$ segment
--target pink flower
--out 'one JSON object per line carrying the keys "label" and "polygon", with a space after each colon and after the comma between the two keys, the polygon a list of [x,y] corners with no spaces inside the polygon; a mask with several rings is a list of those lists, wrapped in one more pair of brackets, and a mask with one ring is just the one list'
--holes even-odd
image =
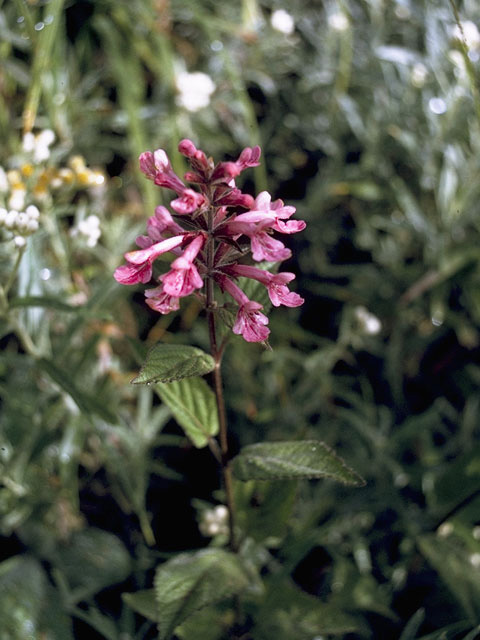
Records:
{"label": "pink flower", "polygon": [[272,304],[276,307],[283,305],[289,307],[296,307],[301,305],[305,301],[302,297],[296,293],[289,290],[286,284],[295,279],[295,274],[288,272],[284,272],[276,274],[271,273],[253,266],[236,264],[227,266],[224,270],[230,274],[254,279],[260,282],[266,286]]}
{"label": "pink flower", "polygon": [[270,194],[264,191],[257,196],[251,208],[251,212],[263,212],[269,215],[274,215],[274,222],[271,227],[280,233],[289,234],[301,231],[306,227],[306,222],[299,220],[283,222],[290,218],[296,211],[295,207],[291,206],[285,206],[282,200],[278,199],[272,203]]}
{"label": "pink flower", "polygon": [[255,261],[260,261],[265,260],[274,262],[278,261],[282,261],[291,257],[291,253],[290,249],[286,248],[281,241],[275,239],[265,231],[273,226],[276,219],[274,214],[257,210],[253,210],[236,216],[232,219],[228,221],[222,229],[231,234],[243,234],[250,237],[252,254]]}
{"label": "pink flower", "polygon": [[269,322],[267,317],[259,311],[263,306],[256,301],[249,301],[239,307],[235,323],[232,329],[233,333],[240,335],[248,342],[261,342],[266,340],[270,334],[270,330],[265,326]]}
{"label": "pink flower", "polygon": [[[215,163],[189,139],[183,139],[177,148],[188,160],[191,166],[184,178],[190,185],[185,184],[175,173],[165,151],[161,149],[142,153],[139,159],[141,171],[157,185],[173,190],[177,195],[170,203],[174,216],[163,206],[158,206],[147,222],[147,232],[136,239],[138,250],[125,254],[126,264],[116,269],[114,276],[118,282],[125,284],[147,283],[152,276],[154,262],[163,252],[173,252],[174,258],[169,270],[158,278],[158,286],[145,291],[147,305],[162,314],[178,309],[180,298],[187,296],[215,280],[222,290],[232,296],[239,308],[232,330],[251,343],[265,340],[269,336],[268,321],[257,301],[249,299],[233,280],[241,276],[255,279],[264,285],[274,306],[296,307],[303,303],[303,297],[289,290],[288,283],[294,278],[294,274],[287,272],[276,274],[255,267],[237,263],[246,253],[247,237],[253,260],[275,262],[291,257],[291,250],[275,237],[274,233],[293,234],[305,228],[305,221],[291,219],[296,207],[286,205],[279,199],[273,202],[269,193],[265,191],[254,198],[236,187],[235,178],[245,169],[258,166],[261,152],[258,146],[244,148],[235,161]],[[214,288],[207,285],[205,300],[208,305],[215,303]]]}
{"label": "pink flower", "polygon": [[181,256],[177,258],[172,262],[170,271],[159,277],[163,284],[163,290],[169,295],[180,298],[190,295],[196,289],[203,287],[203,280],[200,275],[197,268],[193,263],[205,241],[203,234],[197,236],[187,247]]}
{"label": "pink flower", "polygon": [[114,275],[115,279],[121,284],[132,285],[141,282],[145,284],[152,278],[152,264],[159,255],[168,252],[182,244],[185,239],[184,234],[167,239],[143,249],[126,253],[125,258],[128,264],[119,267],[115,270]]}
{"label": "pink flower", "polygon": [[206,198],[201,194],[191,189],[186,188],[181,196],[181,197],[170,202],[170,205],[176,213],[181,215],[191,213],[202,207],[206,204]]}
{"label": "pink flower", "polygon": [[238,159],[234,162],[224,162],[220,163],[216,166],[212,175],[212,182],[229,182],[229,180],[236,177],[244,170],[249,167],[254,167],[260,164],[258,161],[260,157],[261,153],[260,147],[256,146],[254,148],[246,147],[241,153]]}
{"label": "pink flower", "polygon": [[166,231],[179,235],[185,231],[175,222],[167,209],[163,206],[157,206],[155,210],[155,215],[150,217],[147,222],[147,236],[138,236],[136,240],[137,245],[142,248],[146,248],[164,239],[163,233]]}
{"label": "pink flower", "polygon": [[184,184],[174,172],[167,155],[163,149],[158,149],[153,153],[149,151],[142,153],[139,158],[140,168],[147,178],[151,179],[159,186],[171,189],[181,195],[186,188]]}
{"label": "pink flower", "polygon": [[248,167],[254,167],[259,166],[259,159],[261,154],[261,150],[259,146],[252,147],[254,148],[247,147],[242,151],[239,157],[235,163],[240,170],[244,170]]}
{"label": "pink flower", "polygon": [[162,314],[166,314],[179,309],[179,298],[170,295],[165,292],[163,288],[163,284],[161,284],[155,288],[146,290],[145,292],[146,302],[149,307]]}
{"label": "pink flower", "polygon": [[[221,188],[216,190],[214,199],[215,205],[222,206],[237,206],[249,209],[252,207],[254,200],[251,195],[242,193],[240,189],[235,187],[230,189],[225,189]],[[219,191],[224,193],[216,193]]]}
{"label": "pink flower", "polygon": [[270,235],[264,231],[257,231],[250,235],[251,241],[252,258],[256,261],[262,261],[264,260],[272,262],[282,261],[291,257],[291,253],[290,249],[286,248],[281,241],[275,239]]}
{"label": "pink flower", "polygon": [[255,301],[251,301],[241,289],[231,280],[228,277],[219,275],[217,279],[222,289],[228,292],[239,305],[239,307],[234,325],[232,330],[235,334],[240,335],[248,342],[260,342],[266,340],[270,332],[267,326],[269,319],[259,311],[263,308],[261,304]]}

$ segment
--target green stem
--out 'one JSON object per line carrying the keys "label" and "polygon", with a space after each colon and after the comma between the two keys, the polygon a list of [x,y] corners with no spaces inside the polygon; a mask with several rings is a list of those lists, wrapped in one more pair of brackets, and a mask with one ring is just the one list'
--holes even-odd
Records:
{"label": "green stem", "polygon": [[3,289],[3,295],[7,298],[9,291],[15,280],[25,249],[25,247],[21,247],[18,251],[16,260],[14,266],[6,283]]}
{"label": "green stem", "polygon": [[461,35],[461,49],[467,73],[474,102],[476,114],[480,123],[480,90],[476,78],[475,70],[471,60],[468,55],[468,48],[463,27],[461,22],[459,13],[456,5],[455,0],[449,0],[451,5],[455,20]]}
{"label": "green stem", "polygon": [[229,456],[227,421],[223,390],[221,367],[222,352],[218,347],[216,337],[214,283],[212,273],[214,265],[215,243],[213,232],[213,225],[214,211],[211,207],[208,213],[208,237],[206,249],[208,271],[206,285],[206,308],[211,352],[215,362],[215,367],[213,373],[214,390],[215,394],[219,421],[220,460],[229,516],[229,546],[232,551],[238,550],[235,533],[234,500],[232,474],[229,464],[230,454]]}

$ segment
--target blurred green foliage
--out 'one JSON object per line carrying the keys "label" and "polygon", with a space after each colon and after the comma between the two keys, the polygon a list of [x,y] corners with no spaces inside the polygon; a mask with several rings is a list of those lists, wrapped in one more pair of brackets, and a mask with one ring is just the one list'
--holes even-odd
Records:
{"label": "blurred green foliage", "polygon": [[[166,148],[177,171],[184,170],[175,146],[185,136],[218,159],[235,155],[245,146],[262,145],[262,168],[247,175],[246,191],[267,189],[295,206],[308,222],[306,233],[290,238],[294,257],[287,267],[297,273],[297,289],[307,299],[304,308],[273,310],[271,352],[233,339],[225,358],[226,395],[233,447],[268,440],[319,439],[334,447],[368,483],[362,488],[337,487],[326,481],[237,484],[238,517],[247,539],[239,555],[250,586],[242,594],[242,616],[235,616],[236,598],[215,605],[210,572],[197,587],[198,605],[188,600],[187,613],[211,603],[180,623],[174,637],[182,639],[306,640],[337,636],[349,639],[477,638],[480,621],[480,8],[476,0],[296,0],[283,6],[275,0],[0,0],[0,166],[20,171],[28,184],[27,202],[41,209],[40,228],[27,241],[15,281],[9,282],[18,250],[6,232],[0,244],[1,287],[11,289],[0,310],[0,640],[147,639],[158,637],[153,574],[179,565],[176,552],[191,554],[208,545],[207,557],[222,557],[220,532],[211,539],[199,533],[199,522],[219,499],[219,480],[208,452],[192,449],[152,389],[129,386],[148,348],[157,342],[208,345],[205,322],[196,303],[186,301],[177,314],[157,318],[132,291],[115,284],[111,274],[162,196],[137,170],[137,157],[144,149]],[[52,129],[57,137],[30,179],[22,132]],[[81,182],[53,189],[55,173],[79,155],[99,173],[87,174]],[[195,111],[201,88],[189,96],[179,89],[179,76],[204,72],[216,86]],[[81,232],[71,234],[90,215],[98,216],[102,236],[95,246]],[[236,584],[247,580],[230,557],[222,570]],[[52,187],[41,201],[28,180],[46,179]],[[0,188],[0,205],[8,208],[8,188]],[[88,184],[89,175],[105,175],[105,183]],[[452,8],[462,21],[464,42]]]}

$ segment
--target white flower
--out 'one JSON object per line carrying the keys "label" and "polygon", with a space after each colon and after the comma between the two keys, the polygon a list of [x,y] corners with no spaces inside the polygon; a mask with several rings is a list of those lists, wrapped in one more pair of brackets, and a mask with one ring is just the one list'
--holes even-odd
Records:
{"label": "white flower", "polygon": [[12,209],[7,212],[5,219],[4,224],[7,229],[13,229],[16,225],[18,215],[18,211]]}
{"label": "white flower", "polygon": [[195,112],[207,106],[210,102],[210,97],[215,89],[215,85],[212,80],[207,74],[200,72],[189,73],[187,72],[180,72],[176,78],[176,85],[178,93],[176,100],[178,105],[183,107],[189,111]]}
{"label": "white flower", "polygon": [[228,510],[226,506],[222,505],[217,505],[212,509],[208,509],[203,512],[201,521],[199,527],[202,534],[206,536],[214,536],[220,534],[228,535]]}
{"label": "white flower", "polygon": [[19,248],[23,247],[26,245],[26,241],[25,237],[21,236],[15,236],[14,239],[15,246]]}
{"label": "white flower", "polygon": [[426,66],[422,63],[416,63],[413,67],[411,73],[411,81],[414,86],[418,88],[422,88],[424,86],[428,76],[428,70]]}
{"label": "white flower", "polygon": [[13,209],[20,210],[24,208],[25,202],[26,190],[22,187],[23,188],[15,187],[11,191],[10,197],[8,201],[8,206]]}
{"label": "white flower", "polygon": [[345,31],[349,28],[349,23],[348,19],[344,13],[339,12],[331,14],[328,18],[328,23],[331,28],[340,32]]}
{"label": "white flower", "polygon": [[0,193],[5,193],[8,191],[9,187],[8,182],[7,175],[4,169],[0,165]]}
{"label": "white flower", "polygon": [[39,163],[48,159],[50,155],[50,150],[49,148],[55,139],[55,135],[53,131],[49,129],[46,129],[35,135],[31,132],[25,133],[23,137],[23,150],[27,153],[32,153],[34,162]]}
{"label": "white flower", "polygon": [[286,11],[283,9],[278,9],[272,13],[270,21],[273,28],[278,31],[287,35],[289,35],[293,33],[295,26],[294,18]]}
{"label": "white flower", "polygon": [[362,332],[368,335],[376,335],[381,331],[382,325],[380,320],[363,306],[360,306],[355,308],[354,314],[357,321]]}
{"label": "white flower", "polygon": [[83,236],[86,241],[87,246],[92,248],[95,247],[101,235],[100,222],[99,218],[95,215],[91,215],[78,223],[78,225],[71,230],[71,235],[75,236],[79,234]]}

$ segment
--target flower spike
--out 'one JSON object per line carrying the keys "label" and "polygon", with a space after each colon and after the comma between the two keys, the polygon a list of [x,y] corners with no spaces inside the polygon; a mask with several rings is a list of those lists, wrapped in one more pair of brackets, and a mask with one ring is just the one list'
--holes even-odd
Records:
{"label": "flower spike", "polygon": [[139,159],[141,171],[158,186],[174,191],[178,196],[169,203],[173,214],[164,206],[158,206],[147,222],[147,233],[135,239],[138,249],[125,254],[126,263],[115,270],[114,277],[119,283],[129,285],[148,283],[152,278],[154,262],[162,255],[171,251],[175,256],[168,270],[159,276],[157,286],[145,290],[146,304],[154,311],[165,315],[179,309],[181,299],[194,293],[198,295],[209,280],[208,295],[202,298],[212,301],[212,281],[237,304],[237,314],[232,330],[249,342],[264,342],[269,335],[268,320],[260,303],[249,298],[236,283],[237,278],[244,277],[253,279],[265,286],[273,306],[298,307],[305,301],[286,286],[296,277],[290,272],[273,273],[246,263],[249,252],[253,261],[279,262],[291,257],[292,253],[275,235],[280,234],[290,235],[305,229],[305,221],[292,219],[295,208],[271,197],[267,191],[262,192],[255,198],[242,192],[235,184],[235,178],[246,169],[258,166],[261,152],[258,146],[244,148],[236,160],[216,164],[188,138],[179,143],[178,150],[190,163],[192,169],[184,174],[186,184],[176,175],[165,151],[161,149],[142,153]]}

